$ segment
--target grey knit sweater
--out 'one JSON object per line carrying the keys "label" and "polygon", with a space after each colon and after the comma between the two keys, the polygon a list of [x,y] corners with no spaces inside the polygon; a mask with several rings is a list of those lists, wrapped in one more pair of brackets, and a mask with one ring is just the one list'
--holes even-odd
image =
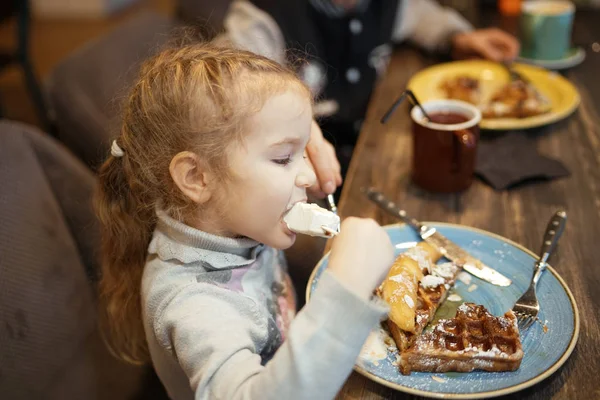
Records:
{"label": "grey knit sweater", "polygon": [[317,289],[308,303],[292,321],[295,313],[294,293],[280,252],[249,239],[236,239],[214,236],[182,224],[159,212],[159,222],[149,247],[149,254],[143,277],[142,288],[143,317],[153,365],[172,399],[329,399],[334,397],[350,373],[359,351],[369,332],[386,312],[385,306],[363,300],[347,289],[327,270],[321,277]]}

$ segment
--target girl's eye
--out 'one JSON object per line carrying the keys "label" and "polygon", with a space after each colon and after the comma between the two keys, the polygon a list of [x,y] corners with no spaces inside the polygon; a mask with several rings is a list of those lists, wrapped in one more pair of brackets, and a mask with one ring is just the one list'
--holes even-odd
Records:
{"label": "girl's eye", "polygon": [[273,159],[272,161],[277,164],[280,165],[284,165],[284,166],[289,164],[292,160],[291,156],[287,156],[286,158],[280,159]]}

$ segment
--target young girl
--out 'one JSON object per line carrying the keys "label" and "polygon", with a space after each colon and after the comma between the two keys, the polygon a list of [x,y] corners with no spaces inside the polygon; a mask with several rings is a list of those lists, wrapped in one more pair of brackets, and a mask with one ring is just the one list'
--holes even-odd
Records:
{"label": "young girl", "polygon": [[332,246],[330,263],[310,301],[295,317],[294,295],[280,251],[294,244],[295,236],[283,222],[283,216],[295,203],[306,201],[306,189],[314,183],[315,175],[303,156],[310,134],[312,119],[310,90],[290,71],[268,59],[247,52],[204,45],[194,45],[166,50],[145,63],[128,100],[121,132],[101,170],[97,208],[103,227],[103,271],[101,290],[107,325],[107,336],[114,351],[124,359],[137,363],[150,359],[172,399],[332,399],[346,379],[369,332],[387,309],[371,299],[372,290],[381,282],[393,261],[393,248],[385,232],[372,220],[346,218]]}

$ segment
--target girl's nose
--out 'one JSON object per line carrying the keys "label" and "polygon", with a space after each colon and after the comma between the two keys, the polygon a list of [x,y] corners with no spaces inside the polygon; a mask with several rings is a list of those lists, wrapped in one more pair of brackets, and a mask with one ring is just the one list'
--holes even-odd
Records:
{"label": "girl's nose", "polygon": [[305,188],[310,187],[316,182],[316,177],[315,173],[312,168],[305,160],[304,163],[297,175],[295,182],[296,186]]}

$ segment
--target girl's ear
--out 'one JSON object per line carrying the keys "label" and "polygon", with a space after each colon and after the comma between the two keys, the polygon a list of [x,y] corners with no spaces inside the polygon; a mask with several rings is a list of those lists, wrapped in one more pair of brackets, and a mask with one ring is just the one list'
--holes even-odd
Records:
{"label": "girl's ear", "polygon": [[213,176],[206,166],[196,154],[188,151],[178,153],[174,156],[170,163],[169,169],[171,177],[180,190],[189,198],[197,204],[205,204],[211,197],[211,184]]}

